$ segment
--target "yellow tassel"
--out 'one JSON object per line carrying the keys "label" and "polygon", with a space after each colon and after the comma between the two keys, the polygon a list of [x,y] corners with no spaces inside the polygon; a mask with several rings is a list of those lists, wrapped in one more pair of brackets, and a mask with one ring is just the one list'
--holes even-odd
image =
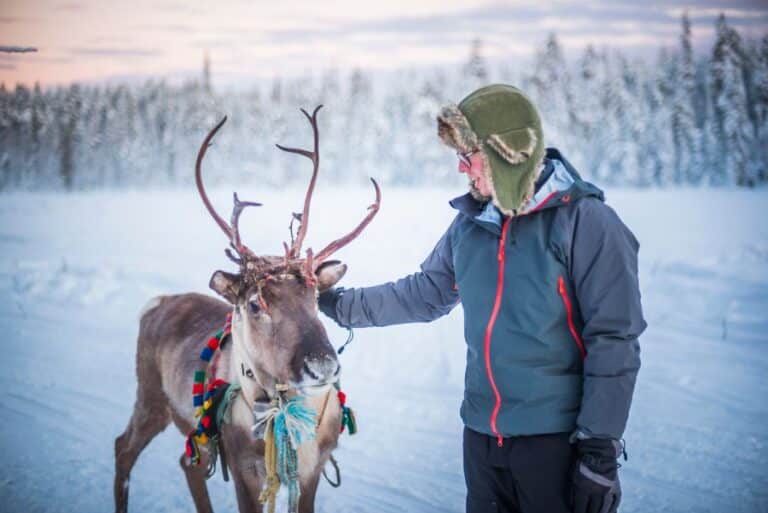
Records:
{"label": "yellow tassel", "polygon": [[204,433],[201,434],[196,436],[195,439],[199,444],[207,444],[208,442],[208,436]]}
{"label": "yellow tassel", "polygon": [[201,416],[203,411],[202,407],[197,407],[194,414],[196,418],[200,417]]}
{"label": "yellow tassel", "polygon": [[267,422],[265,429],[265,456],[264,458],[267,475],[266,484],[259,497],[259,501],[263,504],[267,503],[268,513],[274,513],[276,498],[280,485],[279,478],[277,472],[277,450],[274,435],[274,421],[271,417]]}
{"label": "yellow tassel", "polygon": [[206,411],[207,410],[211,407],[212,401],[213,400],[209,399],[204,402],[203,407]]}

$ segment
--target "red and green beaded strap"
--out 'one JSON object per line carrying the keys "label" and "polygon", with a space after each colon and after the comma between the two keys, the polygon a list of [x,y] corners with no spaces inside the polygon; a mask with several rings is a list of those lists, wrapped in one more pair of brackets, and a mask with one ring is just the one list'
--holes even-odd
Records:
{"label": "red and green beaded strap", "polygon": [[205,385],[207,367],[214,353],[220,346],[227,336],[231,335],[231,320],[232,314],[228,313],[224,328],[217,333],[207,341],[206,346],[201,350],[200,359],[207,363],[203,368],[195,371],[193,379],[192,391],[193,397],[193,405],[196,409],[195,413],[195,417],[200,417],[205,403],[212,391],[209,383],[209,390],[206,394]]}
{"label": "red and green beaded strap", "polygon": [[230,384],[220,379],[215,379],[212,375],[206,388],[207,368],[216,350],[218,350],[227,337],[231,335],[231,312],[227,316],[224,328],[208,340],[200,355],[200,360],[206,363],[202,369],[195,370],[193,378],[192,392],[193,396],[193,405],[195,409],[195,418],[199,419],[196,428],[191,431],[187,438],[185,451],[190,460],[190,464],[197,465],[200,461],[199,444],[207,444],[210,440],[211,436],[215,436],[219,431],[213,419],[215,413],[214,396],[221,387],[226,387]]}

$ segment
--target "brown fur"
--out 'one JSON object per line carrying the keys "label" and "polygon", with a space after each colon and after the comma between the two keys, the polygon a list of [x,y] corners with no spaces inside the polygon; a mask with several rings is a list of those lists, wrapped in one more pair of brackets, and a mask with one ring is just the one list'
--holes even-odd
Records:
{"label": "brown fur", "polygon": [[438,136],[442,139],[445,144],[462,152],[470,152],[479,148],[480,143],[466,118],[456,105],[448,105],[441,110],[437,117],[438,125]]}
{"label": "brown fur", "polygon": [[[260,359],[249,361],[258,378],[250,386],[263,397],[272,394],[276,380],[301,382],[301,368],[310,357],[332,358],[326,352],[333,350],[317,317],[315,287],[307,287],[297,276],[287,275],[265,284],[252,284],[234,306],[232,342],[220,350],[217,376],[232,383],[240,381],[244,388],[232,405],[232,422],[221,428],[221,443],[227,455],[229,468],[236,490],[239,510],[261,512],[262,506],[258,500],[265,478],[263,441],[255,439],[250,432],[253,422],[252,405],[246,399],[246,378],[241,378],[234,363],[236,347],[245,347],[246,352],[260,355]],[[115,442],[115,473],[114,490],[116,512],[127,512],[128,482],[131,469],[140,453],[155,436],[173,422],[184,436],[196,425],[191,390],[194,370],[200,367],[199,354],[207,339],[220,329],[233,306],[205,295],[191,293],[160,298],[141,317],[137,348],[137,395],[133,413],[126,430]],[[308,397],[308,403],[318,411],[325,406],[315,440],[299,447],[301,495],[299,509],[302,513],[314,512],[314,499],[320,473],[338,442],[341,409],[333,390],[329,401],[325,394]],[[189,467],[183,454],[180,461],[198,512],[212,512],[205,477],[208,454],[202,450],[201,466]],[[252,315],[248,310],[249,294],[260,294],[270,306],[270,315]],[[343,272],[334,274],[333,279],[338,279]],[[242,340],[245,333],[250,340]]]}

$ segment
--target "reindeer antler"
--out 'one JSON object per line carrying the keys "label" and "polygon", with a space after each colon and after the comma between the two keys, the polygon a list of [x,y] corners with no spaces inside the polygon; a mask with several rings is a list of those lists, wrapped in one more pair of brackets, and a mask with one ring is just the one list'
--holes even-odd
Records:
{"label": "reindeer antler", "polygon": [[262,272],[270,272],[299,264],[308,286],[316,283],[315,270],[334,253],[359,236],[379,211],[381,199],[381,191],[376,181],[371,178],[375,191],[375,202],[368,207],[368,213],[353,231],[329,244],[321,251],[315,255],[310,247],[306,253],[306,258],[302,259],[300,255],[302,245],[308,231],[311,200],[313,195],[319,169],[319,131],[316,116],[323,105],[318,105],[310,115],[306,110],[300,109],[311,125],[313,132],[314,146],[313,151],[276,145],[280,150],[304,156],[313,162],[313,171],[305,197],[302,213],[294,216],[300,221],[298,233],[290,246],[284,242],[285,256],[282,264],[276,266],[273,260],[255,255],[241,240],[239,229],[239,220],[243,210],[248,207],[262,205],[255,202],[240,201],[236,192],[233,196],[233,207],[229,225],[214,209],[202,183],[202,162],[213,138],[226,121],[226,116],[208,133],[199,150],[196,161],[195,174],[197,189],[206,208],[215,221],[229,239],[231,248],[225,250],[225,254],[243,268],[250,267],[251,262]]}
{"label": "reindeer antler", "polygon": [[228,248],[224,253],[232,260],[242,266],[246,265],[247,261],[253,261],[260,262],[262,259],[254,254],[250,249],[241,242],[239,231],[239,217],[244,209],[251,206],[262,206],[258,202],[240,202],[237,193],[233,193],[233,210],[230,219],[230,225],[217,213],[209,199],[202,182],[202,162],[214,136],[227,120],[227,115],[220,122],[209,132],[201,145],[196,159],[195,176],[197,188],[206,209],[229,239],[231,247],[239,256],[234,256]]}
{"label": "reindeer antler", "polygon": [[300,227],[297,235],[286,254],[286,258],[290,259],[299,258],[302,244],[307,233],[311,200],[314,190],[319,167],[319,133],[317,123],[317,114],[323,105],[318,105],[314,110],[311,116],[303,107],[301,111],[308,120],[313,130],[314,142],[314,151],[310,151],[297,148],[291,148],[276,144],[277,147],[283,151],[300,155],[310,159],[313,164],[313,173],[305,197],[304,205],[300,219]]}
{"label": "reindeer antler", "polygon": [[[305,198],[304,207],[299,220],[301,224],[297,235],[290,247],[284,242],[285,254],[285,263],[293,259],[299,259],[302,244],[306,235],[308,227],[310,205],[319,168],[319,133],[317,123],[317,114],[323,105],[318,105],[311,115],[304,109],[300,110],[308,120],[313,130],[314,140],[314,152],[297,148],[289,148],[276,144],[278,148],[286,152],[298,154],[310,159],[313,164],[313,172]],[[356,238],[372,220],[378,212],[381,199],[381,191],[376,181],[371,178],[376,194],[375,202],[368,207],[369,212],[360,224],[350,233],[332,242],[317,254],[313,255],[311,248],[307,250],[307,257],[304,262],[304,273],[309,281],[314,280],[314,270],[332,254]]]}

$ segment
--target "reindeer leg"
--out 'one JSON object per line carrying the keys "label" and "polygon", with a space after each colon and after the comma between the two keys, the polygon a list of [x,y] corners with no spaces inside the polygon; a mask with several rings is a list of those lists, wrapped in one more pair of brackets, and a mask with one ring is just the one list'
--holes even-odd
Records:
{"label": "reindeer leg", "polygon": [[[266,510],[259,500],[262,489],[264,470],[263,458],[264,458],[263,444],[254,443],[250,430],[242,429],[232,425],[226,424],[222,427],[222,435],[221,442],[225,447],[230,475],[235,487],[239,513],[261,513]],[[246,408],[247,414],[251,412]],[[237,414],[233,412],[233,418]]]}
{"label": "reindeer leg", "polygon": [[171,420],[167,407],[155,408],[148,408],[144,406],[145,402],[138,399],[134,411],[125,432],[115,439],[115,471],[114,489],[115,509],[116,513],[126,513],[128,506],[129,479],[131,470],[141,452],[153,438],[167,427]]}
{"label": "reindeer leg", "polygon": [[305,481],[301,481],[301,494],[299,500],[299,513],[314,513],[315,509],[315,498],[319,482],[319,478],[323,468],[320,468],[311,476]]}
{"label": "reindeer leg", "polygon": [[263,506],[259,500],[260,489],[258,480],[250,476],[246,476],[239,472],[233,472],[233,477],[238,505],[238,511],[241,513],[263,513]]}
{"label": "reindeer leg", "polygon": [[206,469],[208,465],[209,455],[205,453],[200,454],[201,460],[199,465],[194,466],[187,464],[187,455],[183,453],[180,459],[180,465],[184,472],[196,509],[197,513],[214,513],[208,492],[206,481]]}

